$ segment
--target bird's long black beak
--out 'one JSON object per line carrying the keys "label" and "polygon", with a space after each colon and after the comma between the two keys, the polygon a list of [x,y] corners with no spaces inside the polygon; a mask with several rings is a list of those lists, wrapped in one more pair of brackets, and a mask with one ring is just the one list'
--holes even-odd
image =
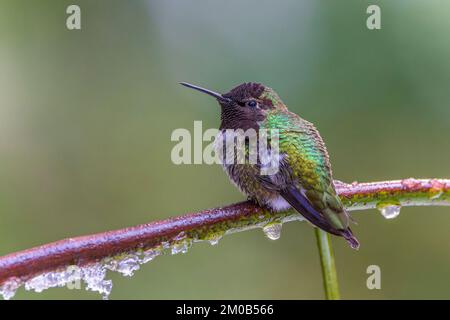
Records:
{"label": "bird's long black beak", "polygon": [[180,84],[189,88],[194,89],[201,92],[209,95],[215,98],[220,101],[228,103],[232,101],[231,99],[227,98],[222,96],[222,94],[215,92],[211,90],[206,89],[192,84],[184,82],[180,82]]}

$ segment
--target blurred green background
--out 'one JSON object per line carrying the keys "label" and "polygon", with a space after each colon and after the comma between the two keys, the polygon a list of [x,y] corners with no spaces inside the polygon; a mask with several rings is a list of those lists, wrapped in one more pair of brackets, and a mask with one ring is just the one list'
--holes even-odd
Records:
{"label": "blurred green background", "polygon": [[[231,185],[219,166],[197,165],[176,166],[170,161],[171,133],[175,128],[193,128],[193,120],[204,120],[204,128],[219,126],[219,108],[213,100],[182,87],[177,82],[188,81],[223,92],[244,81],[258,81],[273,87],[293,111],[316,124],[328,146],[336,178],[345,181],[370,181],[416,177],[450,177],[450,25],[448,1],[259,1],[160,0],[156,1],[33,1],[0,0],[0,255],[60,239],[129,226],[243,200],[243,196]],[[305,223],[285,224],[280,241],[268,241],[259,229],[225,237],[216,248],[204,243],[194,245],[187,255],[162,256],[141,268],[132,279],[109,273],[114,283],[111,299],[271,298],[302,299],[323,297],[322,283],[313,229]],[[404,208],[398,219],[386,221],[375,209],[353,214],[359,224],[353,228],[362,244],[358,252],[351,250],[342,239],[334,239],[342,296],[347,299],[414,298],[450,298],[450,208],[441,207]],[[100,299],[98,294],[81,290],[51,289],[39,294],[20,289],[16,299]],[[68,31],[65,25],[67,5],[79,4],[82,11],[82,31]],[[374,263],[382,267],[382,290],[366,289],[366,267]],[[379,4],[382,11],[382,30],[370,31],[366,28],[367,5]]]}

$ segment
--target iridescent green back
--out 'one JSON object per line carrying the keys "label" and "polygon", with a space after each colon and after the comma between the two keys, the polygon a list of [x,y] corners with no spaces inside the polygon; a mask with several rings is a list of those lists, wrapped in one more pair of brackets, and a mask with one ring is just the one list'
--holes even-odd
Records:
{"label": "iridescent green back", "polygon": [[279,129],[279,143],[280,153],[286,155],[286,160],[294,177],[294,183],[299,190],[305,190],[305,194],[315,208],[324,214],[331,224],[338,229],[345,229],[348,225],[348,217],[344,210],[341,202],[335,191],[332,179],[332,173],[328,155],[323,141],[319,133],[313,124],[288,111],[281,101],[277,99],[278,106],[267,114],[266,120],[260,123],[260,127],[266,129]]}

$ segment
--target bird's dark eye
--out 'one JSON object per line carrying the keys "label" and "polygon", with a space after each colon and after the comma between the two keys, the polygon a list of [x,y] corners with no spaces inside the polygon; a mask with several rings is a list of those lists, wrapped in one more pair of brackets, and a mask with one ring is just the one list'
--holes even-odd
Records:
{"label": "bird's dark eye", "polygon": [[253,107],[252,108],[257,106],[257,102],[255,100],[251,100],[247,102],[247,106],[249,107]]}

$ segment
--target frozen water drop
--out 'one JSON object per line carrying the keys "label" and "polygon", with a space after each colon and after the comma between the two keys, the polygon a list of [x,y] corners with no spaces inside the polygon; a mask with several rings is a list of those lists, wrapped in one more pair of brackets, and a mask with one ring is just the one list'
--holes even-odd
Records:
{"label": "frozen water drop", "polygon": [[2,298],[5,300],[9,300],[14,297],[15,294],[18,288],[21,286],[22,282],[17,278],[13,278],[9,280],[8,280],[1,285],[0,288],[0,295],[4,297]]}
{"label": "frozen water drop", "polygon": [[381,207],[379,209],[382,215],[387,219],[393,219],[397,217],[400,213],[401,207],[400,205],[389,205]]}
{"label": "frozen water drop", "polygon": [[143,252],[142,255],[140,262],[142,264],[146,263],[152,260],[156,257],[160,255],[161,254],[160,251],[159,251],[155,249],[150,249]]}
{"label": "frozen water drop", "polygon": [[48,284],[46,282],[46,274],[41,274],[25,282],[25,289],[28,291],[34,290],[34,291],[39,293],[48,288]]}
{"label": "frozen water drop", "polygon": [[183,231],[181,232],[172,239],[175,241],[179,241],[183,240],[187,238],[186,233]]}
{"label": "frozen water drop", "polygon": [[190,247],[192,243],[192,240],[188,238],[187,237],[185,233],[186,232],[182,232],[172,239],[174,240],[173,241],[170,246],[171,250],[171,254],[174,255],[180,253],[186,253]]}
{"label": "frozen water drop", "polygon": [[181,253],[187,253],[187,252],[191,245],[191,242],[188,240],[184,240],[184,241],[173,243],[171,249],[171,254],[173,255]]}
{"label": "frozen water drop", "polygon": [[117,268],[118,273],[119,272],[125,276],[131,276],[135,273],[133,272],[137,270],[140,268],[139,265],[139,259],[135,256],[131,256],[129,257],[119,261]]}
{"label": "frozen water drop", "polygon": [[165,250],[170,248],[170,243],[167,241],[165,241],[161,243],[161,247],[164,251]]}
{"label": "frozen water drop", "polygon": [[107,299],[112,289],[112,285],[113,285],[111,280],[105,280],[106,270],[104,266],[99,263],[89,265],[82,268],[83,279],[86,284],[86,290],[96,291],[100,293],[103,297],[103,299]]}
{"label": "frozen water drop", "polygon": [[65,286],[68,282],[76,280],[81,278],[80,269],[76,266],[69,266],[61,270],[52,271],[43,273],[34,277],[30,279],[25,282],[25,289],[29,291],[33,290],[38,293],[49,288],[56,287],[61,287]]}
{"label": "frozen water drop", "polygon": [[271,223],[263,227],[263,231],[267,238],[271,239],[272,240],[276,240],[280,238],[281,234],[282,224],[278,222],[274,222],[276,223]]}
{"label": "frozen water drop", "polygon": [[105,263],[105,267],[110,270],[112,271],[116,271],[120,273],[125,276],[129,276],[131,277],[134,273],[134,272],[140,268],[139,264],[140,260],[138,256],[134,254],[130,254],[120,258],[115,258]]}
{"label": "frozen water drop", "polygon": [[218,244],[221,238],[222,237],[215,237],[217,238],[213,238],[208,240],[211,245],[214,246]]}
{"label": "frozen water drop", "polygon": [[214,246],[218,244],[222,237],[224,236],[225,232],[221,231],[218,231],[213,233],[207,234],[209,235],[202,240],[204,240],[208,241],[210,244]]}

